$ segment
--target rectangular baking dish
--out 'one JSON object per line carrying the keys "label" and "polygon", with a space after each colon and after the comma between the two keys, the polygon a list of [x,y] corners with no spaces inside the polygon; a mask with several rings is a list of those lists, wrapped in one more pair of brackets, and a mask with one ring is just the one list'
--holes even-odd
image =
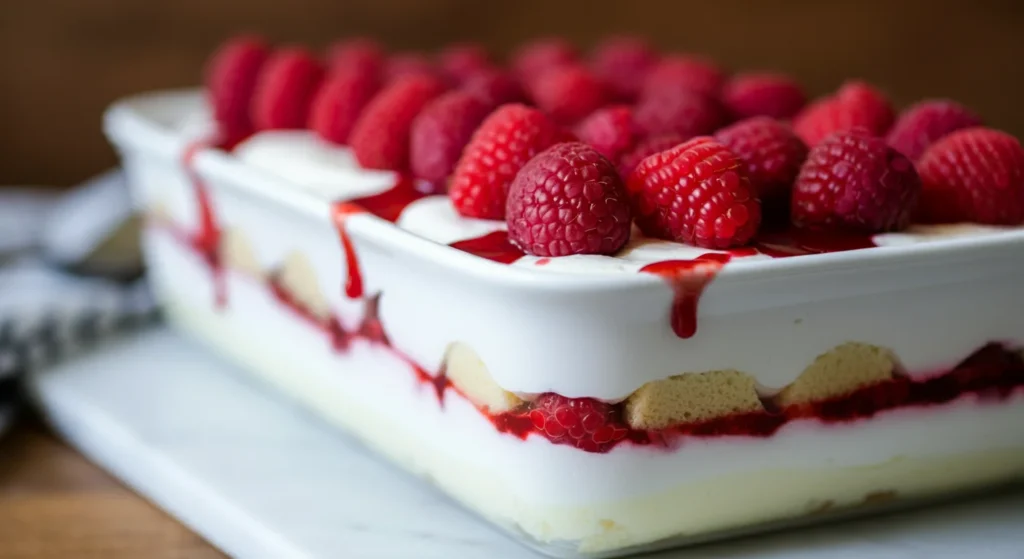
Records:
{"label": "rectangular baking dish", "polygon": [[[674,288],[656,275],[631,273],[576,274],[501,264],[409,233],[383,218],[349,211],[330,196],[296,185],[220,150],[198,148],[185,123],[204,110],[199,91],[147,94],[118,102],[106,114],[105,131],[121,154],[137,206],[148,218],[143,240],[150,276],[171,321],[259,377],[533,547],[554,557],[609,557],[885,509],[1017,481],[1024,477],[1024,381],[1024,230],[1017,229],[783,259],[738,259],[725,265],[700,294],[696,335],[681,340],[670,327]],[[549,393],[595,405],[630,431],[596,450],[576,447],[537,421],[535,411]],[[352,261],[358,263],[363,294],[345,294]]]}

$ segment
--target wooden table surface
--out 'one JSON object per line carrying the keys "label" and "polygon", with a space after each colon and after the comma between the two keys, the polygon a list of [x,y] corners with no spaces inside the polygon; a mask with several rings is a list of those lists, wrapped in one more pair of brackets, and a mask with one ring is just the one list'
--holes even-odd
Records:
{"label": "wooden table surface", "polygon": [[225,557],[199,537],[88,461],[62,442],[37,419],[29,417],[22,420],[13,431],[0,437],[0,559],[119,559],[123,558],[176,559],[211,559]]}

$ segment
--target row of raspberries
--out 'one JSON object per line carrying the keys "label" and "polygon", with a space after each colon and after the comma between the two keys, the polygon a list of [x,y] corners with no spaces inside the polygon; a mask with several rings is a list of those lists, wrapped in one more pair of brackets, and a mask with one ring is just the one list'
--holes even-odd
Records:
{"label": "row of raspberries", "polygon": [[913,222],[974,222],[998,225],[1024,224],[1024,151],[1016,138],[983,126],[979,116],[952,100],[925,100],[898,114],[881,91],[859,80],[845,83],[835,93],[808,103],[800,84],[785,76],[763,73],[730,75],[711,61],[695,56],[660,53],[638,38],[611,38],[586,57],[564,39],[532,41],[514,53],[506,67],[498,64],[478,45],[454,45],[433,56],[388,53],[369,39],[348,40],[330,47],[321,58],[298,46],[271,50],[259,38],[241,37],[224,44],[209,63],[206,85],[225,146],[263,130],[309,128],[326,142],[350,146],[362,167],[406,172],[448,193],[456,210],[466,217],[508,221],[510,239],[529,253],[541,256],[615,253],[628,242],[633,222],[646,235],[719,250],[748,244],[764,222],[790,222],[797,227],[872,232],[901,230]]}

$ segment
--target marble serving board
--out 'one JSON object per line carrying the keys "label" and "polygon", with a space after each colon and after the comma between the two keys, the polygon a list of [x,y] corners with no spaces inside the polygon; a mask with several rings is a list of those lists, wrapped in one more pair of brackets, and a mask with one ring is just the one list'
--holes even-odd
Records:
{"label": "marble serving board", "polygon": [[[241,558],[347,558],[441,559],[496,558],[525,559],[539,557],[451,502],[438,492],[377,458],[353,440],[272,393],[191,340],[160,326],[107,345],[82,357],[33,375],[27,383],[39,406],[58,431],[77,448],[230,555]],[[1024,492],[1017,491],[937,507],[649,555],[658,559],[718,558],[921,559],[1024,557]]]}

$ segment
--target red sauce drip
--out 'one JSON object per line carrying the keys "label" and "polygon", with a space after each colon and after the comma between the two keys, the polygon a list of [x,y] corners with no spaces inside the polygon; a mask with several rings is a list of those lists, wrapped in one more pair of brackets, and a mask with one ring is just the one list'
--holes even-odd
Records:
{"label": "red sauce drip", "polygon": [[309,325],[324,332],[328,337],[333,348],[340,351],[347,350],[351,341],[355,337],[353,333],[347,332],[338,319],[332,316],[325,319],[316,315],[294,298],[291,294],[281,283],[276,274],[268,280],[268,285],[274,298],[280,303]]}
{"label": "red sauce drip", "polygon": [[496,231],[480,237],[455,242],[449,245],[450,247],[493,261],[505,264],[511,264],[526,254],[510,242],[506,231]]}
{"label": "red sauce drip", "polygon": [[349,299],[357,299],[363,296],[363,284],[361,271],[354,246],[346,228],[346,221],[349,216],[366,212],[362,207],[348,203],[336,203],[332,208],[332,217],[340,239],[346,264],[346,280],[342,290]]}
{"label": "red sauce drip", "polygon": [[182,157],[182,165],[192,186],[198,213],[198,230],[191,234],[189,242],[202,258],[209,268],[214,281],[215,304],[217,308],[223,308],[227,303],[227,290],[223,264],[219,253],[221,234],[221,230],[216,219],[207,185],[195,170],[195,158],[202,150],[212,146],[208,141],[198,141],[187,146]]}
{"label": "red sauce drip", "polygon": [[379,305],[381,294],[376,294],[365,301],[364,315],[363,319],[356,332],[357,336],[374,343],[389,347],[391,345],[379,315]]}
{"label": "red sauce drip", "polygon": [[426,371],[417,365],[413,364],[407,359],[414,371],[417,381],[422,385],[428,386],[434,391],[440,407],[444,408],[444,402],[446,391],[453,386],[449,379],[443,366],[437,375],[431,375]]}
{"label": "red sauce drip", "polygon": [[729,249],[725,251],[730,255],[736,257],[745,257],[754,256],[760,253],[758,251],[755,247],[749,246],[741,247]]}
{"label": "red sauce drip", "polygon": [[267,285],[273,296],[281,305],[289,310],[307,324],[326,335],[335,351],[346,352],[354,340],[362,340],[388,349],[390,353],[402,360],[410,367],[418,384],[429,387],[436,393],[439,403],[443,406],[444,393],[450,388],[454,388],[443,369],[436,375],[432,375],[407,356],[392,346],[379,317],[379,308],[380,294],[364,300],[363,320],[354,330],[348,331],[335,316],[324,319],[314,314],[299,301],[281,284],[277,274],[272,274]]}
{"label": "red sauce drip", "polygon": [[426,195],[418,182],[408,177],[403,177],[389,190],[369,196],[335,203],[332,209],[332,217],[341,242],[345,260],[347,273],[343,292],[351,299],[357,299],[363,296],[363,280],[355,248],[346,228],[346,222],[349,216],[361,213],[368,213],[391,222],[396,221],[401,213],[407,206]]}
{"label": "red sauce drip", "polygon": [[761,232],[754,240],[754,247],[761,253],[776,258],[782,258],[805,255],[829,253],[871,248],[876,246],[870,234],[831,232],[800,229],[795,227],[782,230]]}
{"label": "red sauce drip", "polygon": [[673,260],[657,262],[646,265],[639,271],[660,276],[671,286],[674,292],[674,297],[671,314],[671,327],[678,337],[685,339],[691,338],[697,332],[697,319],[699,300],[706,287],[731,258],[730,254],[718,253],[709,253],[692,260]]}

